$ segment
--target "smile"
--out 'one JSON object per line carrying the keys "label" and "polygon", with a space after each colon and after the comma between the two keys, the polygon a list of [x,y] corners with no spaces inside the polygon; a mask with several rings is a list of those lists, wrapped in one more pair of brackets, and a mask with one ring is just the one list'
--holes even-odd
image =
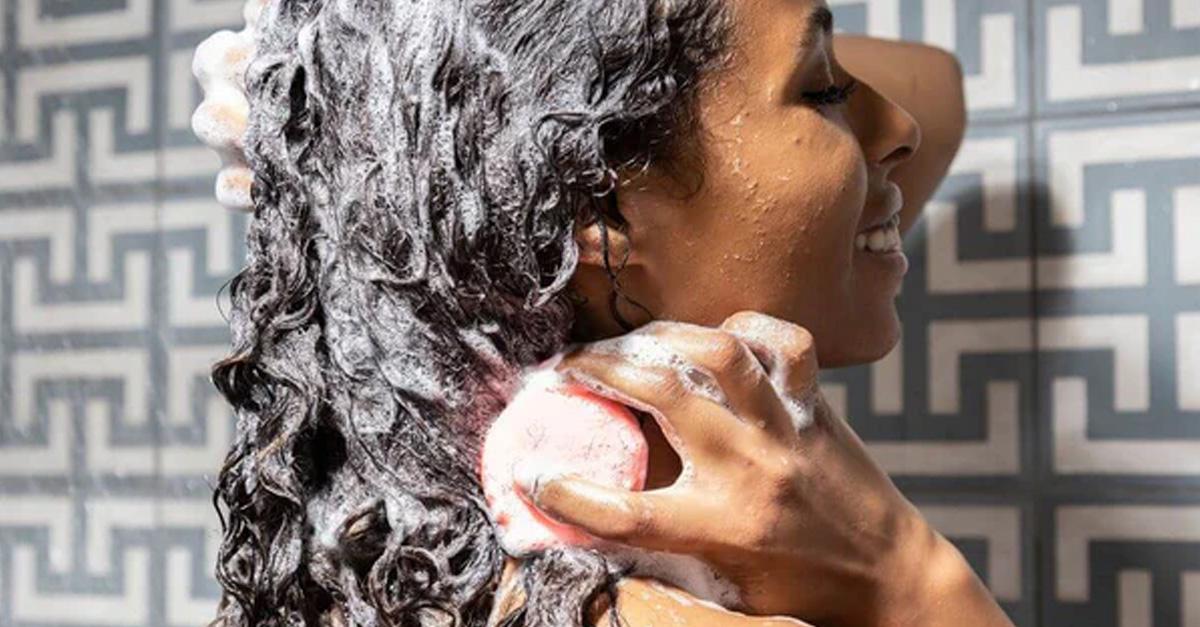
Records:
{"label": "smile", "polygon": [[855,250],[881,254],[897,252],[902,249],[902,241],[899,231],[900,216],[896,212],[887,222],[858,234],[855,239]]}

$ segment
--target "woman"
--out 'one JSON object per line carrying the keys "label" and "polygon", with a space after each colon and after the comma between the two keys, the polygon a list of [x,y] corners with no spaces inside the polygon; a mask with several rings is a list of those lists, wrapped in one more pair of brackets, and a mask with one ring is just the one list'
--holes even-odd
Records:
{"label": "woman", "polygon": [[[962,137],[961,77],[951,57],[922,47],[840,37],[835,52],[829,13],[822,0],[276,0],[268,5],[246,83],[252,107],[245,147],[255,174],[247,266],[232,283],[234,352],[214,368],[214,381],[239,412],[239,429],[215,490],[226,521],[217,574],[226,592],[219,625],[480,625],[673,624],[962,625],[1008,624],[960,556],[898,493],[845,424],[820,404],[814,423],[796,431],[787,410],[789,398],[810,387],[816,368],[867,362],[887,354],[899,335],[893,299],[906,266],[897,237],[937,185]],[[647,493],[609,491],[577,478],[533,478],[525,488],[549,515],[625,544],[697,554],[739,588],[742,606],[718,608],[695,603],[674,589],[618,571],[597,552],[563,547],[514,561],[501,552],[475,475],[481,436],[512,390],[522,369],[564,349],[569,340],[584,343],[561,366],[662,411],[663,424],[644,423],[653,456]],[[731,402],[727,408],[697,401],[675,375],[593,343],[627,333],[654,338],[715,380]],[[695,471],[676,482],[683,459]]]}

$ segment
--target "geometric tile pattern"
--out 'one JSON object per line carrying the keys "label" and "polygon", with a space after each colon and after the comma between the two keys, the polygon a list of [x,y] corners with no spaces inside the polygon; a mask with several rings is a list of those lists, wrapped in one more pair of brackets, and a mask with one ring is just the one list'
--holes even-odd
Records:
{"label": "geometric tile pattern", "polygon": [[211,192],[218,159],[192,138],[189,120],[199,98],[189,70],[192,48],[214,29],[238,25],[242,0],[0,0],[0,110],[0,410],[0,626],[118,625],[154,626],[207,624],[220,593],[211,574],[219,536],[210,501],[210,484],[230,439],[230,413],[206,381],[210,363],[225,352],[228,338],[215,295],[241,262],[244,219],[216,206]]}
{"label": "geometric tile pattern", "polygon": [[[963,64],[972,128],[950,173],[905,243],[912,265],[900,302],[905,333],[895,352],[874,365],[825,373],[825,391],[925,515],[957,544],[1019,626],[1200,626],[1200,244],[1200,136],[1200,1],[1180,0],[830,0],[841,30],[930,42],[954,50]],[[244,218],[217,207],[211,190],[218,159],[192,138],[188,120],[200,97],[189,70],[193,47],[217,28],[240,28],[242,0],[0,0],[0,552],[0,627],[196,625],[210,619],[218,591],[211,574],[218,535],[208,499],[214,474],[232,430],[231,417],[205,380],[209,364],[226,349],[227,336],[216,293],[241,262]]]}
{"label": "geometric tile pattern", "polygon": [[929,42],[956,50],[966,76],[971,129],[950,174],[905,243],[912,265],[901,299],[904,339],[893,355],[874,365],[826,373],[825,387],[904,490],[958,544],[1019,625],[1200,626],[1200,246],[1193,239],[1200,237],[1200,3],[1193,0],[835,0],[830,3],[841,29]]}

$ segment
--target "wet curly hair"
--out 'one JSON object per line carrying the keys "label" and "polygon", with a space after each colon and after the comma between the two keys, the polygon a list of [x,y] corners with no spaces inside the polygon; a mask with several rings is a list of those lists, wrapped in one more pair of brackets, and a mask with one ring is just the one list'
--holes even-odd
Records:
{"label": "wet curly hair", "polygon": [[[682,163],[696,129],[692,112],[701,78],[725,59],[728,19],[719,0],[274,0],[261,18],[256,53],[245,78],[252,111],[245,146],[255,176],[246,265],[230,284],[233,352],[213,367],[213,381],[239,416],[236,436],[219,475],[214,497],[224,530],[216,572],[225,594],[215,623],[226,627],[324,625],[368,626],[483,625],[488,619],[504,563],[477,474],[480,435],[511,393],[520,369],[563,349],[575,318],[567,284],[578,262],[573,230],[579,220],[606,220],[619,173],[631,168]],[[525,559],[519,577],[527,600],[505,625],[580,625],[596,600],[612,600],[619,571],[596,552],[565,547]]]}

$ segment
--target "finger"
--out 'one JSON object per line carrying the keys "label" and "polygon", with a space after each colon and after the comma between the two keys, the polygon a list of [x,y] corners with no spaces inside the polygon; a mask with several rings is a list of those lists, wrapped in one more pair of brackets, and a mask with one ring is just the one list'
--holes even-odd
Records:
{"label": "finger", "polygon": [[694,461],[699,450],[717,450],[725,447],[731,435],[730,429],[751,427],[731,418],[725,408],[705,397],[692,393],[675,371],[666,368],[645,366],[630,362],[628,357],[595,350],[588,346],[565,356],[554,368],[562,374],[622,403],[650,413],[658,423],[668,441],[685,463]]}
{"label": "finger", "polygon": [[[253,177],[247,165],[243,139],[246,131],[249,110],[243,84],[245,69],[254,52],[253,35],[246,32],[221,31],[209,37],[198,46],[193,59],[193,72],[204,92],[205,98],[193,114],[192,121],[193,131],[201,141],[213,149],[220,156],[223,166],[217,177],[215,190],[218,201],[227,208],[248,209],[252,206],[250,190]],[[248,19],[253,19],[253,6],[249,6]]]}
{"label": "finger", "polygon": [[786,393],[793,396],[805,396],[815,391],[818,371],[817,355],[812,335],[805,328],[759,312],[743,311],[732,315],[723,322],[720,328],[738,337],[765,363],[773,383]]}
{"label": "finger", "polygon": [[734,335],[725,331],[687,324],[670,323],[645,325],[646,333],[658,338],[686,361],[698,368],[702,376],[714,379],[729,407],[735,415],[761,429],[771,432],[781,425],[787,425],[787,431],[791,433],[790,421],[780,418],[786,411],[762,364],[747,345]]}
{"label": "finger", "polygon": [[818,392],[817,383],[818,364],[812,336],[807,330],[800,326],[757,312],[748,311],[735,314],[724,321],[721,328],[741,339],[767,366],[772,384],[779,391],[788,419],[781,422],[781,428],[790,430],[794,435],[812,425],[815,419],[813,401]]}
{"label": "finger", "polygon": [[253,206],[251,193],[253,174],[249,167],[242,165],[229,165],[220,170],[216,179],[215,192],[218,203],[227,208],[239,210],[252,210]]}
{"label": "finger", "polygon": [[575,475],[529,475],[518,468],[515,480],[517,486],[539,510],[557,521],[577,527],[598,538],[652,550],[676,550],[688,544],[688,538],[683,536],[688,526],[676,524],[684,504],[671,497],[669,489],[649,492],[633,492],[601,485]]}

